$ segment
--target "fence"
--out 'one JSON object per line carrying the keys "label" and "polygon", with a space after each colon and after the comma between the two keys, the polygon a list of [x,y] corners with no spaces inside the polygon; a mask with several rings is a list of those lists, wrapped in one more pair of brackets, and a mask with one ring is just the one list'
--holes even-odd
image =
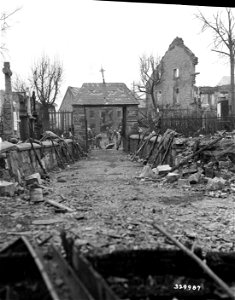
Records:
{"label": "fence", "polygon": [[73,117],[72,112],[64,111],[60,111],[62,112],[49,112],[49,130],[59,135],[61,135],[61,134],[69,131],[69,129],[73,129]]}
{"label": "fence", "polygon": [[221,130],[231,131],[235,129],[235,116],[232,116],[225,118],[199,116],[193,117],[185,116],[187,117],[180,117],[162,118],[161,123],[161,132],[165,132],[168,128],[173,130],[186,136],[193,136],[201,134],[209,135],[207,134],[213,134]]}
{"label": "fence", "polygon": [[[235,129],[235,115],[230,116],[221,118],[217,117],[215,108],[214,110],[205,111],[198,109],[161,109],[161,133],[165,132],[168,128],[177,131],[177,132],[186,136],[195,136],[201,134],[213,134],[221,130],[231,131]],[[147,112],[139,112],[138,122],[141,127],[151,127],[154,123],[151,116],[147,116]]]}
{"label": "fence", "polygon": [[0,114],[0,137],[3,136],[3,124],[2,117]]}

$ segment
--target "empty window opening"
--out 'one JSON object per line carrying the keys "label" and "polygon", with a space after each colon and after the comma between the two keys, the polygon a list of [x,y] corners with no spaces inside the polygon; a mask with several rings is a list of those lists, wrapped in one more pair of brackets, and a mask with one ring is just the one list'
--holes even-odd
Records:
{"label": "empty window opening", "polygon": [[93,110],[90,110],[89,114],[91,119],[92,118],[93,118],[95,114]]}
{"label": "empty window opening", "polygon": [[179,69],[177,68],[173,70],[173,76],[174,78],[178,78],[179,76]]}

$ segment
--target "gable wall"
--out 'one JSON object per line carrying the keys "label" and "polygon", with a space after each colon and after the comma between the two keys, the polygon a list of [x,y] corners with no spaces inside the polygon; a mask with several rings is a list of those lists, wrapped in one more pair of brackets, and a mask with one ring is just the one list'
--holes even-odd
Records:
{"label": "gable wall", "polygon": [[[186,107],[193,102],[193,97],[192,90],[194,82],[194,76],[191,75],[195,72],[195,66],[190,55],[182,47],[176,46],[171,50],[167,51],[165,55],[162,60],[163,66],[163,76],[162,81],[156,88],[156,92],[162,91],[160,99],[160,105],[164,105],[168,104],[172,105],[174,104],[173,99],[173,92],[174,88],[178,88],[179,92],[178,97],[179,104],[182,108]],[[173,71],[174,69],[179,69],[179,78],[174,80]]]}
{"label": "gable wall", "polygon": [[59,111],[70,111],[72,112],[73,108],[72,110],[73,96],[70,90],[68,88],[66,92],[66,93],[62,101]]}

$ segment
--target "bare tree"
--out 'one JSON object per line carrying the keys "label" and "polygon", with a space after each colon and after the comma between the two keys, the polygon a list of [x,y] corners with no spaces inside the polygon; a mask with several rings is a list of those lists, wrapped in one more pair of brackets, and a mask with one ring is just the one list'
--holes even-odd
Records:
{"label": "bare tree", "polygon": [[14,79],[12,82],[12,88],[14,92],[26,93],[26,92],[32,88],[30,81],[27,85],[27,82],[21,78],[18,74],[15,74]]}
{"label": "bare tree", "polygon": [[[13,15],[22,8],[20,7],[18,8],[17,8],[13,11],[9,13],[3,12],[5,13],[1,13],[0,20],[0,29],[1,33],[5,33],[10,27],[9,22],[8,23],[9,18]],[[7,51],[6,45],[1,42],[0,48],[0,52],[2,56],[4,52]]]}
{"label": "bare tree", "polygon": [[160,58],[154,58],[152,55],[148,57],[144,54],[140,59],[140,83],[136,84],[139,94],[140,92],[143,96],[143,92],[146,96],[146,98],[150,98],[152,102],[153,106],[153,107],[156,111],[158,105],[155,90],[155,88],[160,81],[162,77],[162,67],[160,63]]}
{"label": "bare tree", "polygon": [[218,12],[213,16],[212,20],[207,19],[200,11],[197,15],[196,13],[196,18],[200,20],[203,23],[202,28],[202,33],[209,28],[213,33],[213,40],[214,48],[216,48],[211,50],[229,58],[230,64],[230,68],[231,90],[231,98],[232,114],[235,114],[235,99],[234,80],[235,46],[235,34],[234,30],[235,22],[234,16],[231,8],[225,8],[223,11],[225,14],[225,18],[222,11]]}
{"label": "bare tree", "polygon": [[42,106],[42,110],[44,119],[44,128],[47,129],[49,128],[49,108],[53,107],[59,93],[62,81],[63,69],[62,64],[57,60],[51,61],[49,57],[44,55],[36,62],[32,68],[33,81],[33,85],[36,92],[37,97],[40,102]]}
{"label": "bare tree", "polygon": [[146,101],[152,101],[152,109],[147,109],[147,116],[141,112],[141,116],[139,120],[142,125],[144,124],[150,131],[159,129],[160,124],[159,103],[156,94],[156,86],[161,82],[162,78],[163,68],[159,57],[155,58],[152,54],[148,58],[145,54],[140,57],[140,83],[133,83],[133,89],[137,95],[141,98],[145,97]]}

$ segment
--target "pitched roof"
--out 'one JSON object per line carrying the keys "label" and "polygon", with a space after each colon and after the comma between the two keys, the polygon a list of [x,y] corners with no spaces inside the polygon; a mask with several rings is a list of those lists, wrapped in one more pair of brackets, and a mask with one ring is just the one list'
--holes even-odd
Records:
{"label": "pitched roof", "polygon": [[135,98],[132,92],[127,88],[126,84],[122,83],[84,83],[80,89],[73,104],[92,106],[93,105],[139,105],[139,102]]}
{"label": "pitched roof", "polygon": [[59,109],[59,111],[72,111],[72,104],[73,104],[75,100],[78,95],[80,88],[76,87],[72,87],[70,85],[67,89],[67,90],[62,101],[61,105]]}
{"label": "pitched roof", "polygon": [[226,85],[230,85],[231,79],[230,81],[230,76],[223,76],[217,85],[218,86]]}

